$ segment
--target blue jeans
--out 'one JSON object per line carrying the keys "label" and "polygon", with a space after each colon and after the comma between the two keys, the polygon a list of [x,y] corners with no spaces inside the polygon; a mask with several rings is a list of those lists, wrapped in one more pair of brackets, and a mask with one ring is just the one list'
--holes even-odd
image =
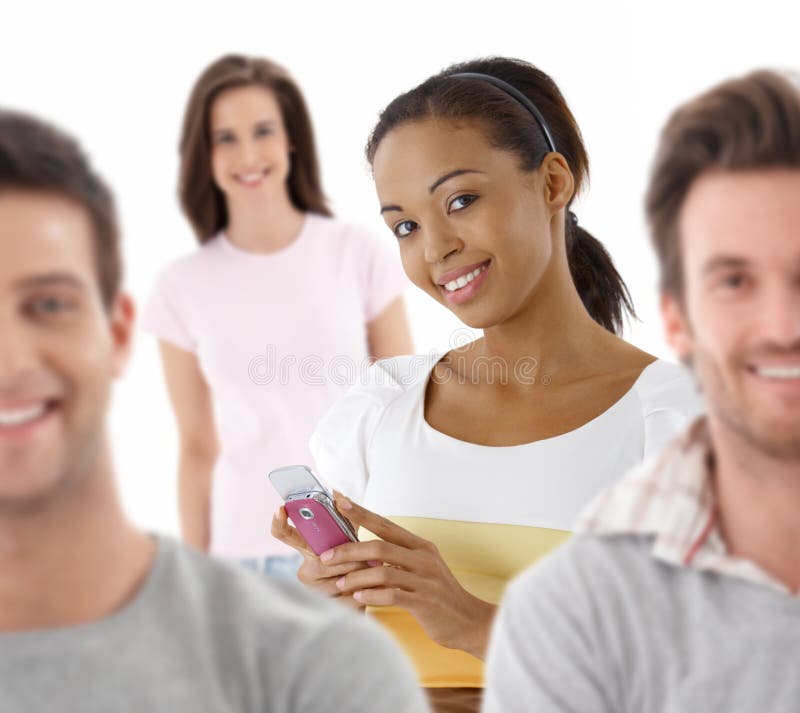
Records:
{"label": "blue jeans", "polygon": [[300,554],[292,554],[290,555],[278,555],[259,558],[248,558],[239,560],[241,564],[255,571],[262,572],[270,576],[276,577],[280,579],[295,580],[297,576],[297,572],[301,564],[303,559]]}

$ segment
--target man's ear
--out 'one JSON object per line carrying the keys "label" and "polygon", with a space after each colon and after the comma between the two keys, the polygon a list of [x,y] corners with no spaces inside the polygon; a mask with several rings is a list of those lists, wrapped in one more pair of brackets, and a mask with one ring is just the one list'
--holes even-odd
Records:
{"label": "man's ear", "polygon": [[109,324],[112,336],[112,348],[113,352],[112,375],[116,378],[120,377],[124,371],[132,350],[135,315],[135,308],[132,298],[124,293],[118,293],[109,309]]}
{"label": "man's ear", "polygon": [[671,293],[667,292],[662,294],[660,305],[666,340],[678,357],[685,363],[690,363],[694,346],[693,337],[688,318],[685,312],[685,308],[681,301]]}
{"label": "man's ear", "polygon": [[540,168],[540,174],[544,178],[545,202],[550,208],[552,215],[567,207],[574,194],[575,188],[574,178],[565,158],[558,152],[550,152],[544,159]]}

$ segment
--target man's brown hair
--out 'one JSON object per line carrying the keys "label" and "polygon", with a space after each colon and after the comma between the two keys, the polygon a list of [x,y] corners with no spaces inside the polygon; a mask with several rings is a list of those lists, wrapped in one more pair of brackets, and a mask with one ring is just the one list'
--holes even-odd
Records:
{"label": "man's brown hair", "polygon": [[683,282],[680,239],[678,228],[682,206],[693,183],[702,174],[710,170],[731,171],[777,168],[800,168],[800,87],[787,76],[768,70],[759,70],[743,77],[726,81],[680,107],[673,113],[662,132],[646,196],[646,213],[659,263],[661,291],[683,299]]}
{"label": "man's brown hair", "polygon": [[25,190],[51,192],[67,197],[83,207],[89,215],[93,228],[94,252],[100,290],[104,305],[108,310],[119,290],[122,276],[122,264],[119,232],[113,196],[106,184],[94,171],[87,158],[76,141],[50,124],[29,115],[0,109],[0,190]]}

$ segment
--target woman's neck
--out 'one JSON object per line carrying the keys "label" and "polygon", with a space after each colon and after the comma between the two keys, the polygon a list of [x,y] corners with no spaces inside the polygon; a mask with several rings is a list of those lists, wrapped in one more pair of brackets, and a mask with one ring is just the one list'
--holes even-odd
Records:
{"label": "woman's neck", "polygon": [[225,232],[228,239],[237,247],[247,252],[266,253],[279,251],[293,242],[299,235],[306,215],[292,204],[286,191],[279,194],[266,200],[251,200],[228,201],[229,220]]}
{"label": "woman's neck", "polygon": [[513,317],[485,330],[481,345],[482,357],[500,357],[507,362],[520,365],[523,372],[527,372],[525,365],[531,366],[535,363],[535,371],[540,375],[547,374],[554,379],[560,372],[568,381],[597,371],[605,361],[603,355],[622,346],[621,340],[596,322],[588,313],[572,282],[568,267],[564,264],[559,275],[558,265],[543,277],[529,303]]}

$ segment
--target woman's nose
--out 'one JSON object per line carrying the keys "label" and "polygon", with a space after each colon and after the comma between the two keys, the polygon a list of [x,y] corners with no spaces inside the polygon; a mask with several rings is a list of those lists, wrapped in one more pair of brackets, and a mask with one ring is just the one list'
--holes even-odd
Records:
{"label": "woman's nose", "polygon": [[425,231],[425,243],[424,252],[426,262],[433,264],[442,262],[453,254],[457,254],[462,251],[464,247],[464,243],[456,233],[446,228],[439,228],[435,227]]}

